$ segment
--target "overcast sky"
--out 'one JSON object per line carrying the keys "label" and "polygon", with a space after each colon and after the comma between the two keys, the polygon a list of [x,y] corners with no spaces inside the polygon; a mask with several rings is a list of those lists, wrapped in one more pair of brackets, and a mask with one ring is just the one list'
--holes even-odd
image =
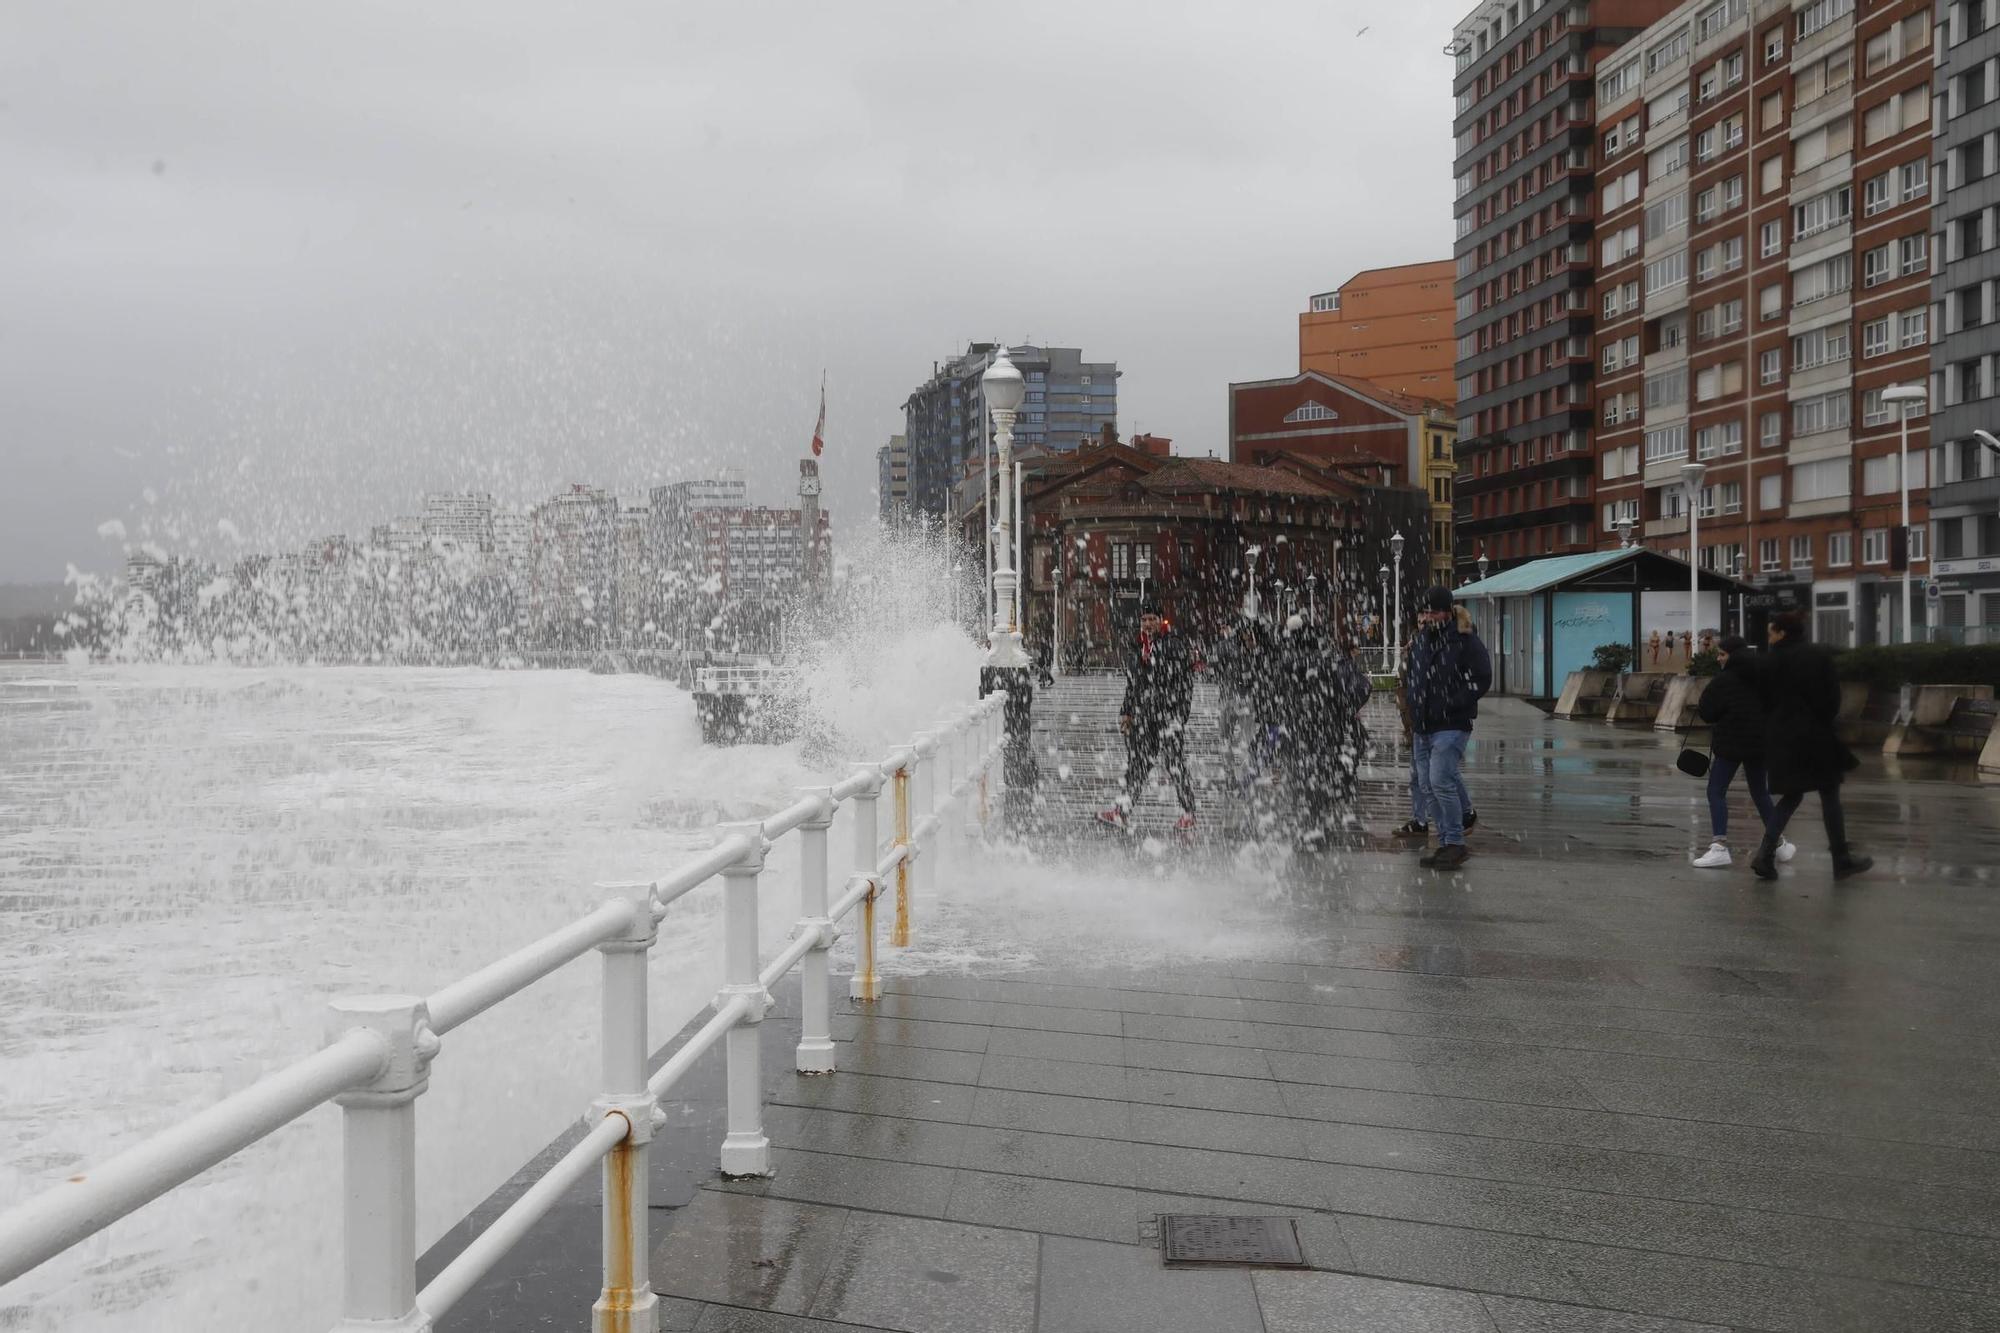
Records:
{"label": "overcast sky", "polygon": [[1012,3],[627,3],[13,0],[0,9],[0,581],[62,578],[66,564],[113,569],[125,538],[210,554],[278,547],[416,510],[424,489],[482,489],[521,503],[586,480],[642,503],[645,486],[741,464],[764,499],[789,495],[828,374],[827,495],[838,527],[874,512],[875,449],[901,427],[900,403],[939,360],[975,339],[1040,340],[1120,363],[1120,430],[1167,433],[1188,453],[1223,448],[1227,382],[1296,370],[1296,317],[1307,297],[1365,268],[1450,254],[1450,59],[1441,53],[1464,0]]}

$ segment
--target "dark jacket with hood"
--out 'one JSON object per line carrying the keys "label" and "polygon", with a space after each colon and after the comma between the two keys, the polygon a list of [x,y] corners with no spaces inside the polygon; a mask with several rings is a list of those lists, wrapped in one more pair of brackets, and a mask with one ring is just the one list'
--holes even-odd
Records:
{"label": "dark jacket with hood", "polygon": [[1410,645],[1405,696],[1412,730],[1418,734],[1472,730],[1480,699],[1492,686],[1491,656],[1475,632],[1449,621],[1423,627]]}
{"label": "dark jacket with hood", "polygon": [[1723,670],[1711,680],[1700,698],[1698,709],[1701,719],[1710,725],[1712,748],[1715,758],[1760,765],[1765,757],[1766,712],[1757,677],[1759,664],[1757,655],[1746,649],[1731,653]]}
{"label": "dark jacket with hood", "polygon": [[1765,760],[1771,791],[1783,797],[1837,786],[1858,761],[1834,731],[1842,694],[1832,655],[1826,648],[1786,637],[1765,654],[1756,674],[1766,711]]}

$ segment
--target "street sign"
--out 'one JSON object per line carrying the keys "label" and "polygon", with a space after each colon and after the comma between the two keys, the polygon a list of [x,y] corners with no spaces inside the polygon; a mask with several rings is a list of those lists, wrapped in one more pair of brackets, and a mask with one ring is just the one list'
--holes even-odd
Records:
{"label": "street sign", "polygon": [[1940,599],[1941,589],[1937,579],[1926,580],[1925,595],[1928,602],[1935,603]]}

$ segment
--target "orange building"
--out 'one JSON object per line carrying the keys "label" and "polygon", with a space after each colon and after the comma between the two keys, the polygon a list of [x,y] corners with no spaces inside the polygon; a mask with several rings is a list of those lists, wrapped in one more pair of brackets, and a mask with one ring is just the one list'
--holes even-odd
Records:
{"label": "orange building", "polygon": [[1300,315],[1299,370],[1367,380],[1398,392],[1455,404],[1454,261],[1443,260],[1375,269],[1359,273],[1336,290],[1312,296],[1309,310]]}

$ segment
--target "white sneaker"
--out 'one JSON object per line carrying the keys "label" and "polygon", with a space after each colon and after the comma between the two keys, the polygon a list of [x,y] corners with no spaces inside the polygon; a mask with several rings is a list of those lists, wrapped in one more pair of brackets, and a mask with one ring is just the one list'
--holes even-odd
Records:
{"label": "white sneaker", "polygon": [[1775,860],[1780,863],[1789,862],[1793,859],[1797,851],[1796,845],[1792,844],[1781,836],[1781,841],[1775,852]]}
{"label": "white sneaker", "polygon": [[1732,860],[1730,851],[1725,843],[1718,841],[1712,843],[1708,851],[1693,861],[1693,866],[1697,868],[1718,868],[1730,866]]}

